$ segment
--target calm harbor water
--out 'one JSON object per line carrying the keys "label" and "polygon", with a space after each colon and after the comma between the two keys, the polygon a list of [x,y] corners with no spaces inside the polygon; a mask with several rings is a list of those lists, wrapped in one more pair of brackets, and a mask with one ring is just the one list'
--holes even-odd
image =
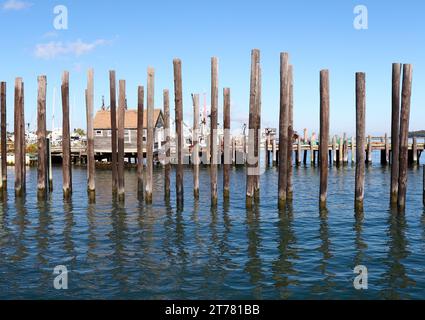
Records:
{"label": "calm harbor water", "polygon": [[[275,168],[267,170],[261,177],[262,188],[260,204],[251,211],[245,209],[245,174],[243,169],[233,169],[231,199],[226,205],[220,197],[217,210],[210,210],[209,169],[202,169],[200,176],[200,202],[194,202],[192,195],[192,176],[189,168],[185,173],[185,202],[183,211],[176,210],[174,193],[168,203],[163,200],[162,169],[156,169],[154,176],[155,182],[154,205],[146,206],[137,200],[135,171],[126,171],[126,201],[124,205],[112,201],[110,171],[97,171],[97,204],[89,204],[86,193],[86,170],[77,168],[73,170],[74,192],[71,202],[63,202],[61,188],[61,168],[54,168],[55,190],[47,202],[38,202],[36,195],[36,170],[28,170],[26,199],[15,200],[13,190],[13,170],[9,171],[9,196],[0,203],[0,299],[294,299],[425,299],[425,214],[422,204],[422,171],[419,166],[409,170],[408,206],[405,215],[398,215],[389,209],[390,168],[375,164],[366,169],[366,198],[364,214],[355,214],[353,209],[354,167],[330,168],[328,212],[320,212],[318,208],[318,194],[319,172],[317,168],[303,167],[293,169],[295,193],[292,207],[285,212],[279,212],[276,207],[277,173]],[[53,268],[58,265],[66,265],[69,271],[69,290],[56,291],[53,286]],[[364,291],[353,289],[354,269],[358,264],[367,266],[369,273],[369,289]]]}

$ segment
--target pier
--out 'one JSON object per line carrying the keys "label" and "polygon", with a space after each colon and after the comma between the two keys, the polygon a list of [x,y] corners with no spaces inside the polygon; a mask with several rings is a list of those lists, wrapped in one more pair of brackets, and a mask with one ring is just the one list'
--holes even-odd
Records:
{"label": "pier", "polygon": [[[110,109],[104,106],[95,116],[93,103],[95,88],[94,70],[90,68],[87,74],[87,88],[84,93],[86,103],[87,141],[79,145],[72,144],[69,123],[69,71],[63,71],[61,88],[63,120],[62,139],[60,145],[52,145],[46,133],[46,97],[47,77],[42,75],[38,79],[38,125],[37,135],[38,181],[40,194],[47,192],[47,178],[52,186],[52,163],[61,162],[63,173],[63,190],[65,199],[72,196],[72,164],[87,166],[87,189],[91,200],[95,201],[95,179],[96,167],[110,166],[112,173],[112,196],[118,195],[120,201],[125,201],[124,167],[133,165],[137,167],[138,193],[147,204],[152,204],[153,195],[153,166],[158,165],[164,167],[165,194],[167,198],[171,191],[170,171],[173,164],[176,169],[175,191],[178,203],[182,206],[184,199],[183,165],[193,167],[193,197],[199,198],[199,166],[208,166],[210,171],[211,206],[217,206],[219,187],[217,182],[218,166],[223,166],[223,192],[225,200],[230,194],[230,166],[244,166],[246,171],[246,204],[248,208],[259,201],[261,168],[278,167],[279,183],[276,191],[279,208],[285,208],[292,200],[293,189],[292,178],[294,166],[306,165],[319,166],[320,178],[319,202],[321,208],[326,208],[329,166],[356,163],[355,207],[361,210],[364,199],[364,187],[365,165],[373,162],[372,153],[379,152],[381,165],[391,165],[391,202],[401,210],[405,207],[407,174],[408,165],[419,164],[421,155],[425,148],[425,138],[409,137],[410,104],[412,85],[412,65],[393,64],[392,91],[392,111],[391,133],[378,137],[368,136],[365,130],[366,90],[366,74],[361,72],[355,73],[356,113],[356,137],[348,137],[346,133],[331,136],[329,130],[332,111],[332,98],[329,88],[332,78],[329,69],[321,70],[318,78],[320,97],[319,134],[307,135],[307,129],[302,136],[294,128],[294,70],[288,53],[283,52],[280,56],[280,102],[275,110],[279,115],[279,129],[261,128],[262,86],[261,50],[255,49],[251,53],[251,69],[249,93],[249,123],[241,135],[231,135],[231,87],[224,87],[222,92],[223,106],[223,128],[218,127],[219,102],[219,58],[211,57],[211,111],[207,118],[205,103],[203,116],[200,111],[199,94],[192,93],[193,126],[190,130],[190,135],[185,134],[186,125],[183,113],[183,64],[180,59],[173,59],[174,83],[174,126],[171,125],[169,89],[163,89],[163,107],[155,110],[155,68],[149,67],[147,71],[147,87],[146,94],[143,86],[137,86],[137,110],[128,110],[126,81],[121,79],[117,90],[114,70],[109,72],[110,92]],[[16,78],[14,94],[14,141],[15,191],[16,197],[24,197],[26,185],[26,143],[24,105],[24,83],[22,78]],[[6,84],[1,82],[1,142],[2,170],[8,154],[6,136],[4,131],[6,115]],[[2,173],[2,185],[7,184],[6,177]]]}

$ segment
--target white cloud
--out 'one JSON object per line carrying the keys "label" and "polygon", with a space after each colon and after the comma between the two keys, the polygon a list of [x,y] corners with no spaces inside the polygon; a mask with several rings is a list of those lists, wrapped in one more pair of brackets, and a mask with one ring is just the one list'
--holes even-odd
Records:
{"label": "white cloud", "polygon": [[29,2],[18,0],[8,0],[4,2],[3,2],[2,6],[3,10],[17,11],[26,9],[32,6],[33,4]]}
{"label": "white cloud", "polygon": [[109,44],[110,41],[102,39],[96,40],[90,43],[83,42],[82,40],[78,39],[77,41],[64,43],[59,41],[53,41],[46,43],[41,44],[37,44],[34,51],[35,56],[40,59],[50,60],[58,57],[69,56],[73,56],[78,57],[82,55],[86,54],[96,49],[97,47]]}

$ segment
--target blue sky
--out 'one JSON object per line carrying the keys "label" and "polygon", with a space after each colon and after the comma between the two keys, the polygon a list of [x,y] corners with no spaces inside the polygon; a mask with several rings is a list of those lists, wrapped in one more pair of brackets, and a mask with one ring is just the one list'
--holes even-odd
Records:
{"label": "blue sky", "polygon": [[[278,123],[279,105],[279,52],[287,51],[294,66],[295,88],[295,128],[299,131],[307,127],[310,132],[319,130],[319,70],[326,68],[330,70],[331,92],[331,134],[355,133],[354,75],[357,70],[367,72],[367,133],[374,135],[390,132],[391,84],[391,65],[394,61],[414,64],[411,130],[425,129],[425,21],[425,1],[367,0],[281,1],[197,1],[75,0],[71,1],[27,0],[0,0],[0,79],[8,84],[8,115],[9,131],[13,128],[13,85],[15,76],[24,77],[26,120],[35,129],[36,113],[37,75],[46,74],[48,81],[48,128],[50,123],[53,86],[58,88],[58,100],[62,70],[70,70],[72,128],[85,127],[84,93],[87,69],[93,67],[95,71],[95,107],[100,108],[102,94],[109,101],[108,70],[116,69],[118,79],[127,79],[127,92],[129,107],[135,106],[138,84],[146,85],[146,67],[153,66],[156,70],[155,105],[162,106],[162,89],[169,88],[173,102],[173,57],[181,58],[183,66],[184,114],[186,123],[192,122],[191,93],[206,93],[209,101],[210,79],[210,57],[219,56],[220,93],[224,86],[232,89],[232,127],[239,128],[248,117],[250,52],[252,48],[260,48],[263,73],[263,127],[276,127]],[[368,6],[369,30],[357,30],[353,27],[354,7],[360,4]],[[55,30],[53,8],[57,5],[64,5],[69,9],[69,30]],[[56,124],[61,122],[60,103],[56,107]],[[220,111],[222,107],[222,99],[220,94]]]}

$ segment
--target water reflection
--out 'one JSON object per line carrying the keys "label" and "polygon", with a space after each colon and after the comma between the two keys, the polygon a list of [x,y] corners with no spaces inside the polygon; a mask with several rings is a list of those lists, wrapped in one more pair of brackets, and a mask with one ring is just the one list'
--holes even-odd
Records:
{"label": "water reflection", "polygon": [[273,263],[272,267],[274,284],[279,292],[279,298],[284,299],[290,299],[294,291],[291,291],[291,286],[297,286],[300,282],[294,278],[298,275],[298,273],[295,268],[295,262],[299,259],[296,246],[297,240],[296,236],[293,230],[294,215],[293,214],[293,208],[292,204],[288,204],[287,210],[281,210],[279,213],[279,219],[277,223],[277,228],[279,236],[278,251],[279,253],[277,258]]}
{"label": "water reflection", "polygon": [[406,230],[407,226],[405,214],[401,214],[395,209],[390,209],[388,220],[388,234],[389,238],[388,245],[388,256],[385,263],[387,267],[386,272],[384,273],[382,281],[384,282],[385,288],[381,294],[384,299],[398,299],[403,298],[407,299],[411,296],[407,293],[403,292],[403,296],[401,292],[412,286],[416,286],[416,282],[409,277],[404,262],[408,257],[410,253],[408,248],[409,244],[406,238]]}
{"label": "water reflection", "polygon": [[262,261],[259,248],[260,249],[262,245],[261,233],[260,228],[260,209],[258,203],[259,202],[255,202],[251,209],[247,209],[246,216],[247,231],[248,249],[247,263],[246,264],[244,270],[249,276],[251,284],[253,288],[253,297],[257,299],[261,299],[262,295],[262,289],[261,284],[264,278],[262,267]]}

